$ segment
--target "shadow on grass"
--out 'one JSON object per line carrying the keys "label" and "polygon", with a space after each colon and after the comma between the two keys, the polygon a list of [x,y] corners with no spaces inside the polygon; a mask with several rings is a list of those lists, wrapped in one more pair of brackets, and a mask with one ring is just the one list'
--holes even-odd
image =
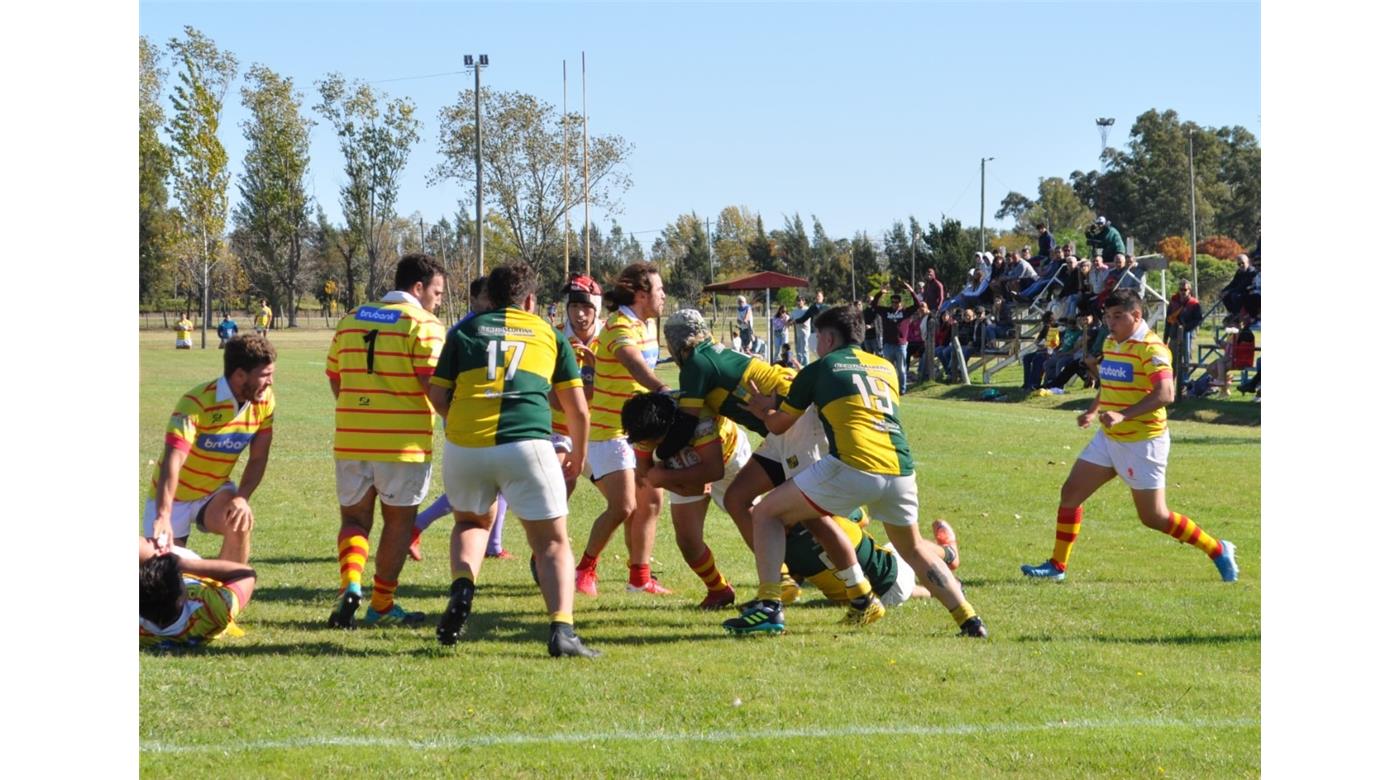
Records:
{"label": "shadow on grass", "polygon": [[145,650],[148,654],[158,656],[218,656],[222,655],[255,657],[277,655],[365,657],[384,657],[404,654],[402,650],[355,647],[348,647],[330,642],[311,642],[260,644],[245,644],[216,642],[212,644],[189,648],[161,649]]}
{"label": "shadow on grass", "polygon": [[1263,635],[1255,633],[1209,635],[1199,635],[1193,634],[1153,637],[1124,637],[1095,635],[1079,636],[1026,635],[1017,637],[1012,641],[1032,643],[1085,641],[1112,644],[1145,645],[1217,645],[1241,643],[1259,643]]}
{"label": "shadow on grass", "polygon": [[267,557],[255,556],[250,561],[250,565],[255,568],[264,565],[316,564],[322,564],[337,565],[337,560],[335,556],[327,554],[320,556],[279,556]]}

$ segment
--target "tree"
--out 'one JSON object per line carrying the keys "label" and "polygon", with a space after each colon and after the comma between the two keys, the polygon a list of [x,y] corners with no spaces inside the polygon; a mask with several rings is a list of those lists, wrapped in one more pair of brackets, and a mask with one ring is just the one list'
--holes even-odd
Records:
{"label": "tree", "polygon": [[795,213],[790,217],[784,216],[784,228],[774,233],[778,266],[775,270],[791,275],[806,278],[810,272],[810,243],[800,214]]}
{"label": "tree", "polygon": [[756,218],[745,206],[731,206],[722,209],[715,223],[712,242],[715,266],[715,277],[716,281],[737,277],[751,272],[753,265],[750,254],[750,245],[756,241],[761,233],[761,219]]}
{"label": "tree", "polygon": [[887,277],[881,265],[879,252],[867,234],[863,231],[856,234],[851,243],[851,254],[857,281],[855,302],[864,303],[865,297],[880,289]]}
{"label": "tree", "polygon": [[776,270],[776,244],[773,238],[764,232],[761,215],[756,216],[754,234],[747,247],[750,267],[754,271],[763,271]]}
{"label": "tree", "polygon": [[[384,292],[382,263],[389,251],[387,227],[395,217],[400,177],[406,166],[410,150],[417,141],[421,124],[415,117],[415,104],[407,98],[392,98],[360,81],[348,83],[340,73],[332,73],[316,84],[322,101],[313,108],[335,129],[345,161],[346,181],[340,189],[340,202],[349,230],[355,234],[354,245],[366,253],[366,296],[375,300]],[[352,283],[350,305],[355,301]]]}
{"label": "tree", "polygon": [[[566,211],[584,201],[582,186],[571,186],[567,200],[564,195],[563,176],[565,169],[563,134],[567,130],[571,138],[581,138],[582,116],[575,114],[560,115],[552,105],[526,93],[481,90],[483,198],[492,203],[508,225],[517,254],[541,273],[549,273],[551,245],[562,241],[559,225]],[[472,200],[476,197],[475,92],[464,89],[457,102],[440,110],[439,152],[444,159],[432,169],[431,182],[454,179],[464,184]],[[620,210],[619,198],[632,184],[624,165],[634,147],[619,135],[600,135],[589,138],[590,202],[609,215]],[[570,150],[569,171],[582,171],[582,143],[573,143]]]}
{"label": "tree", "polygon": [[707,255],[707,244],[703,221],[694,212],[678,216],[676,220],[663,229],[658,244],[654,244],[652,260],[662,266],[668,296],[673,296],[680,302],[695,305],[709,277],[709,261]]}
{"label": "tree", "polygon": [[1019,223],[1022,216],[1035,202],[1018,192],[1012,191],[1002,200],[1000,207],[994,214],[995,219],[1002,220],[1008,217]]}
{"label": "tree", "polygon": [[172,174],[182,218],[181,243],[187,274],[201,294],[201,349],[206,345],[206,329],[211,326],[208,299],[211,266],[221,257],[226,217],[228,210],[227,193],[230,174],[227,167],[227,154],[218,137],[220,114],[226,93],[237,73],[237,60],[232,54],[219,49],[213,41],[194,28],[186,25],[184,39],[172,38],[167,45],[178,67],[178,81],[171,98],[174,111],[169,130],[175,155]]}
{"label": "tree", "polygon": [[1239,243],[1227,236],[1219,235],[1212,235],[1199,242],[1196,251],[1201,254],[1232,261],[1246,251]]}
{"label": "tree", "polygon": [[1171,262],[1190,264],[1193,255],[1188,238],[1183,236],[1168,236],[1157,243],[1156,248],[1157,252],[1165,256]]}
{"label": "tree", "polygon": [[141,35],[139,51],[139,131],[138,139],[139,197],[138,245],[140,301],[148,302],[172,289],[172,254],[178,229],[178,215],[168,207],[168,193],[166,183],[171,173],[173,162],[170,149],[161,141],[158,130],[165,118],[160,99],[165,71],[159,67],[161,51],[145,37]]}
{"label": "tree", "polygon": [[234,210],[234,223],[249,233],[251,253],[241,257],[249,277],[258,288],[273,301],[273,309],[285,309],[289,327],[296,327],[296,302],[309,281],[303,259],[303,244],[311,238],[310,201],[304,182],[309,166],[309,131],[312,123],[300,114],[302,96],[290,82],[263,65],[256,64],[249,68],[241,94],[251,116],[241,124],[248,148],[238,186],[243,199]]}
{"label": "tree", "polygon": [[975,229],[963,227],[959,221],[945,217],[937,228],[931,222],[923,235],[923,242],[928,248],[931,259],[930,266],[934,268],[937,276],[944,286],[946,295],[951,296],[958,293],[965,282],[967,270],[972,266],[973,256],[979,246]]}

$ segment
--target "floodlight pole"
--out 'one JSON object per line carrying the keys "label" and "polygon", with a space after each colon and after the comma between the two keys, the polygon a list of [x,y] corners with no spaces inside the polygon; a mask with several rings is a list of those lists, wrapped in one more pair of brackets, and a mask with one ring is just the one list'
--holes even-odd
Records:
{"label": "floodlight pole", "polygon": [[1198,294],[1196,253],[1197,241],[1196,197],[1195,190],[1193,130],[1188,136],[1188,151],[1191,203],[1191,249],[1192,290]]}
{"label": "floodlight pole", "polygon": [[985,251],[985,176],[986,162],[994,160],[994,157],[981,158],[981,203],[979,223],[979,251]]}
{"label": "floodlight pole", "polygon": [[475,156],[476,178],[476,219],[478,276],[484,275],[483,191],[482,157],[480,97],[480,70],[489,65],[488,55],[482,54],[474,59],[471,55],[464,55],[464,65],[473,68],[475,81],[474,92],[475,116]]}
{"label": "floodlight pole", "polygon": [[562,172],[564,204],[564,280],[567,285],[570,271],[569,264],[570,233],[569,212],[569,185],[568,181],[569,161],[567,102],[567,61],[566,58],[563,62],[563,85],[564,89],[563,104],[563,168]]}

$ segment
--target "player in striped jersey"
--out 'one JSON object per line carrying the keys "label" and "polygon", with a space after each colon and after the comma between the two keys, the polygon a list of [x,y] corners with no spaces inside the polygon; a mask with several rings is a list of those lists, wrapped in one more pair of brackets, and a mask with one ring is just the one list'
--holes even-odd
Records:
{"label": "player in striped jersey", "polygon": [[[430,384],[429,399],[447,421],[443,472],[455,519],[451,552],[452,583],[450,601],[437,630],[441,644],[455,644],[471,609],[496,496],[503,495],[522,522],[538,566],[537,572],[550,618],[550,655],[597,656],[572,631],[573,584],[568,576],[574,564],[567,533],[565,477],[576,477],[582,466],[589,416],[575,357],[559,332],[535,314],[537,275],[526,263],[511,263],[492,270],[486,290],[498,308],[475,317],[450,334]],[[560,468],[552,444],[548,394],[553,391],[564,410],[572,447]]]}
{"label": "player in striped jersey", "polygon": [[703,539],[704,520],[712,497],[723,506],[726,490],[750,458],[751,453],[747,435],[725,416],[708,416],[693,427],[690,442],[672,457],[662,460],[654,460],[654,450],[682,415],[675,395],[667,393],[648,393],[633,396],[622,405],[622,421],[629,441],[637,452],[639,473],[648,484],[665,489],[670,497],[672,519],[678,547],[687,563],[707,587],[707,596],[698,606],[703,610],[719,609],[735,602],[735,592],[717,566],[712,552]]}
{"label": "player in striped jersey", "polygon": [[1165,487],[1170,438],[1166,424],[1166,406],[1174,401],[1175,391],[1170,350],[1142,319],[1143,300],[1133,290],[1116,290],[1105,301],[1105,323],[1110,331],[1099,366],[1100,386],[1095,402],[1077,418],[1079,426],[1087,429],[1096,418],[1102,427],[1078,457],[1061,489],[1052,557],[1040,565],[1022,565],[1022,572],[1033,579],[1064,580],[1068,559],[1082,522],[1084,502],[1117,475],[1128,484],[1141,523],[1200,550],[1212,560],[1223,582],[1233,582],[1239,577],[1234,545],[1204,532],[1190,518],[1168,509]]}
{"label": "player in striped jersey", "polygon": [[[596,370],[595,357],[603,327],[603,320],[598,316],[602,308],[602,290],[600,285],[589,276],[574,273],[562,292],[565,298],[565,318],[559,329],[572,349],[579,367],[586,400],[593,404]],[[565,416],[556,399],[551,396],[552,441],[562,460],[571,445],[568,435]],[[575,487],[577,479],[571,479],[566,482],[570,497]]]}
{"label": "player in striped jersey", "polygon": [[404,256],[396,267],[395,288],[379,301],[358,306],[341,320],[327,356],[326,372],[336,404],[334,452],[341,523],[337,546],[340,565],[340,593],[328,623],[333,627],[352,628],[362,596],[361,583],[377,497],[384,523],[375,560],[374,587],[365,624],[419,624],[426,618],[422,612],[405,612],[393,599],[412,536],[417,509],[430,485],[434,414],[426,392],[443,343],[444,328],[433,314],[443,293],[446,272],[434,257],[417,253]]}
{"label": "player in striped jersey", "polygon": [[[983,638],[987,633],[935,543],[920,536],[917,520],[918,497],[912,457],[900,422],[898,386],[894,367],[887,361],[857,348],[864,326],[862,312],[854,306],[830,309],[817,318],[819,360],[802,369],[793,380],[786,398],[780,402],[755,388],[747,407],[773,431],[782,433],[798,421],[810,405],[816,405],[829,445],[829,454],[768,494],[754,509],[754,548],[759,570],[759,598],[739,616],[723,624],[731,633],[780,632],[784,629],[783,608],[778,598],[785,545],[785,527],[827,516],[847,516],[864,505],[873,519],[881,521],[896,550],[922,576],[932,595],[948,608],[962,635]],[[879,599],[873,596],[865,610],[853,604],[846,621],[862,624],[884,613]]]}
{"label": "player in striped jersey", "polygon": [[652,321],[664,311],[665,293],[658,267],[649,263],[635,263],[623,269],[603,300],[611,313],[606,320],[595,356],[596,371],[587,460],[593,481],[608,503],[594,523],[576,573],[576,588],[587,595],[597,596],[597,560],[617,527],[624,526],[629,558],[628,592],[662,595],[670,593],[652,576],[649,565],[662,498],[660,489],[644,483],[638,474],[636,456],[623,431],[620,418],[621,404],[637,392],[668,390],[654,372],[660,351]]}
{"label": "player in striped jersey", "polygon": [[234,625],[234,619],[246,606],[255,588],[255,572],[245,564],[222,560],[204,560],[186,550],[174,550],[161,554],[149,540],[142,538],[139,543],[139,641],[142,646],[180,647],[198,645],[218,637],[240,635],[241,631]]}
{"label": "player in striped jersey", "polygon": [[[166,428],[164,450],[152,476],[152,492],[144,511],[143,532],[163,554],[174,545],[185,546],[192,524],[201,530],[223,535],[219,558],[244,564],[248,561],[254,517],[248,502],[263,477],[272,441],[274,398],[272,388],[276,357],[275,348],[262,336],[248,335],[231,338],[223,353],[224,373],[219,379],[193,387],[179,400]],[[243,450],[249,450],[249,459],[237,486],[229,478]]]}

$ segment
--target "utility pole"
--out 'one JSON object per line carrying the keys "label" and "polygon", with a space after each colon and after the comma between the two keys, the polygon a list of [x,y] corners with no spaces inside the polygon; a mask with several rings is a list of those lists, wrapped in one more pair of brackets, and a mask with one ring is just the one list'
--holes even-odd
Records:
{"label": "utility pole", "polygon": [[567,284],[570,270],[569,253],[571,239],[569,217],[569,198],[568,175],[570,158],[568,141],[567,88],[567,60],[563,60],[563,84],[564,88],[563,105],[563,174],[564,220],[564,279]]}
{"label": "utility pole", "polygon": [[474,92],[475,114],[475,148],[476,185],[477,275],[485,275],[484,264],[483,201],[483,173],[481,159],[481,118],[480,105],[481,99],[480,72],[483,67],[489,66],[488,55],[483,54],[474,59],[472,55],[464,55],[464,64],[474,69],[475,81]]}
{"label": "utility pole", "polygon": [[1198,295],[1196,251],[1197,241],[1196,198],[1195,192],[1193,130],[1188,136],[1188,151],[1191,203],[1191,256],[1192,278],[1192,291]]}
{"label": "utility pole", "polygon": [[979,251],[985,251],[985,178],[986,162],[994,160],[994,157],[981,158],[981,204],[979,222]]}
{"label": "utility pole", "polygon": [[586,52],[581,52],[582,103],[583,117],[583,164],[584,168],[583,179],[584,212],[585,220],[584,234],[585,273],[591,276],[591,237],[590,233],[591,225],[589,211],[589,160],[588,115],[586,105]]}

